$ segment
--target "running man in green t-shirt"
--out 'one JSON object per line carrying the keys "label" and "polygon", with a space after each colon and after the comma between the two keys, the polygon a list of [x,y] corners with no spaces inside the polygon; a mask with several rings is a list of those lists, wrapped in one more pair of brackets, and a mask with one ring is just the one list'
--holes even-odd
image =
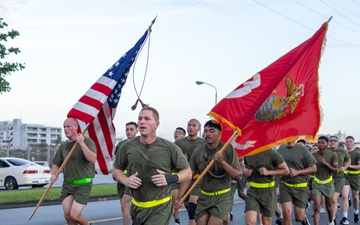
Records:
{"label": "running man in green t-shirt", "polygon": [[67,118],[64,122],[63,126],[65,135],[68,139],[60,145],[53,160],[51,183],[53,183],[58,179],[53,175],[56,174],[70,151],[76,143],[75,149],[63,169],[64,179],[60,198],[61,200],[65,218],[68,224],[75,224],[88,225],[87,219],[82,215],[82,211],[87,203],[92,187],[92,180],[95,175],[95,163],[97,159],[95,142],[89,138],[77,133],[79,125],[75,118]]}
{"label": "running man in green t-shirt", "polygon": [[[123,225],[129,225],[131,216],[130,213],[130,208],[131,196],[128,188],[120,182],[117,182],[117,189],[120,200],[121,209],[122,211],[123,221]],[[125,131],[127,138],[116,145],[115,153],[115,159],[116,161],[116,157],[120,157],[119,149],[125,142],[137,136],[138,130],[138,126],[136,122],[131,121],[131,122],[126,123],[125,127]]]}
{"label": "running man in green t-shirt", "polygon": [[[174,132],[174,138],[176,142],[179,139],[185,138],[186,134],[186,133],[185,129],[181,127],[177,127]],[[173,202],[174,204],[177,197],[180,185],[177,183],[175,183],[171,185],[172,189],[172,194]],[[174,221],[175,221],[175,225],[181,225],[180,220],[179,214],[179,210],[177,209],[175,209],[173,213]]]}
{"label": "running man in green t-shirt", "polygon": [[[224,143],[220,142],[219,139],[221,132],[221,127],[219,123],[209,120],[204,124],[204,135],[206,144],[201,145],[194,150],[190,159],[190,165],[193,175],[197,171],[202,173],[214,158],[215,162],[209,170],[203,177],[199,184],[200,192],[197,201],[197,206],[195,215],[196,225],[206,225],[210,224],[217,225],[222,225],[230,212],[232,205],[234,193],[231,190],[231,178],[237,178],[241,173],[240,165],[237,154],[230,144],[222,153],[218,152],[223,148]],[[180,189],[179,197],[182,196],[182,189]]]}
{"label": "running man in green t-shirt", "polygon": [[[341,148],[338,148],[338,138],[333,135],[329,137],[329,149],[337,154],[338,162],[338,168],[339,166],[337,173],[333,173],[334,184],[335,190],[333,197],[333,201],[338,204],[339,197],[342,192],[344,186],[346,181],[344,174],[345,170],[347,169],[351,162],[350,156],[346,150]],[[335,220],[338,209],[338,207],[333,207],[333,214],[334,218],[333,219]],[[336,223],[336,221],[333,222]]]}
{"label": "running man in green t-shirt", "polygon": [[245,156],[244,160],[246,168],[244,174],[248,179],[250,186],[247,190],[247,195],[245,199],[245,206],[246,224],[251,225],[256,225],[257,216],[260,212],[263,225],[270,225],[272,216],[274,216],[277,208],[276,201],[275,176],[282,176],[290,174],[287,164],[279,153],[272,149],[267,150],[251,156]]}
{"label": "running man in green t-shirt", "polygon": [[[205,144],[205,139],[198,137],[198,134],[201,129],[201,124],[197,119],[193,118],[188,121],[187,128],[188,135],[184,138],[175,141],[174,143],[179,146],[187,160],[190,161],[193,151],[199,146]],[[188,213],[188,225],[196,225],[195,217],[195,213],[197,205],[197,200],[200,193],[200,187],[201,186],[197,185],[190,194],[188,198],[183,201]],[[195,176],[194,174],[191,182],[191,186],[194,183],[199,175],[200,174],[196,171]],[[177,192],[178,194],[179,190],[178,188]]]}
{"label": "running man in green t-shirt", "polygon": [[[163,138],[157,136],[156,131],[160,123],[158,111],[151,107],[143,107],[140,112],[138,118],[138,123],[140,136],[134,138],[125,142],[119,149],[120,156],[116,158],[114,163],[113,176],[119,181],[129,188],[132,196],[132,204],[130,209],[132,221],[136,225],[146,224],[147,225],[157,225],[161,224],[168,225],[171,219],[173,209],[172,196],[170,184],[175,183],[181,183],[191,179],[191,171],[187,161],[179,147],[173,143]],[[125,169],[127,169],[127,175],[123,174]],[[177,174],[171,174],[174,170]]]}
{"label": "running man in green t-shirt", "polygon": [[349,155],[351,159],[351,163],[345,172],[346,173],[345,177],[346,179],[345,184],[343,188],[342,194],[343,212],[343,217],[340,223],[345,225],[349,223],[348,218],[348,212],[349,206],[348,199],[350,196],[350,190],[352,195],[353,203],[354,219],[354,223],[359,223],[359,201],[360,179],[360,153],[355,150],[354,136],[347,136],[345,139],[346,148]]}
{"label": "running man in green t-shirt", "polygon": [[308,200],[308,183],[310,176],[308,176],[316,171],[316,160],[310,152],[304,145],[299,145],[295,141],[289,142],[284,146],[278,149],[278,153],[283,157],[288,166],[290,171],[289,175],[282,176],[280,181],[279,200],[283,213],[283,225],[291,224],[292,210],[292,204],[294,204],[294,212],[296,221],[300,221],[302,225],[310,225],[305,212],[305,208]]}
{"label": "running man in green t-shirt", "polygon": [[320,136],[318,139],[318,152],[313,153],[314,158],[317,160],[317,170],[314,175],[314,178],[312,184],[312,192],[314,204],[314,215],[313,217],[314,225],[320,225],[320,217],[321,199],[323,195],[325,198],[325,203],[328,216],[329,225],[334,225],[333,218],[334,217],[332,207],[336,207],[335,201],[333,200],[333,196],[335,189],[333,180],[332,173],[336,173],[338,169],[338,161],[336,153],[329,150],[327,150],[328,144],[328,138],[324,136]]}

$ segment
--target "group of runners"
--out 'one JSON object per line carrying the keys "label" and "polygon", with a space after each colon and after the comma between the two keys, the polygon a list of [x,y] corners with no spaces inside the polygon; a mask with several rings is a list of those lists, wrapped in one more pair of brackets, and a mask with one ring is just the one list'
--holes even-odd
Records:
{"label": "group of runners", "polygon": [[[308,220],[304,222],[305,211],[311,206],[310,202],[313,201],[313,222],[315,225],[320,224],[320,213],[324,210],[328,216],[328,224],[350,224],[348,217],[349,203],[353,202],[353,223],[359,223],[359,217],[360,161],[360,154],[355,147],[354,137],[348,135],[345,139],[345,148],[339,144],[338,137],[334,135],[327,137],[323,136],[319,137],[318,142],[311,147],[307,146],[316,162],[314,167],[311,157],[307,160],[308,166],[307,171],[300,174],[309,174],[311,178],[306,178],[308,184],[306,188],[305,182],[297,183],[294,187],[297,192],[293,197],[293,201],[296,221],[303,221],[302,224],[309,224]],[[291,177],[293,172],[291,164],[298,156],[299,152],[299,148],[303,148],[302,151],[306,152],[304,147],[299,147],[306,145],[306,140],[299,140],[296,145],[293,143],[296,147],[291,150],[291,155],[286,155],[283,146],[277,150],[281,154],[288,165],[290,172]],[[287,215],[286,206],[284,208],[284,193],[282,189],[292,187],[285,181],[290,177],[282,176],[280,184],[280,193],[279,200],[284,218],[276,220],[277,224],[292,224],[285,221],[292,218]],[[341,209],[342,214],[341,219],[337,219],[337,212]],[[308,196],[308,202],[305,201],[306,197],[306,191]],[[325,205],[325,210],[321,207]],[[300,195],[301,200],[299,204]]]}
{"label": "group of runners", "polygon": [[[137,123],[131,122],[126,124],[127,139],[117,145],[114,163],[113,176],[117,182],[123,216],[123,224],[148,225],[170,224],[172,217],[177,225],[181,223],[177,210],[185,205],[188,215],[188,224],[209,225],[230,225],[234,195],[237,189],[239,196],[245,200],[245,217],[247,225],[258,224],[270,225],[274,215],[279,217],[277,224],[291,224],[293,210],[295,220],[304,225],[310,224],[305,212],[309,204],[309,199],[313,201],[313,225],[320,224],[320,212],[322,199],[324,199],[328,218],[328,224],[336,224],[339,197],[342,197],[342,217],[339,224],[348,224],[349,196],[351,195],[355,223],[359,223],[360,153],[354,149],[354,137],[348,136],[345,141],[346,149],[338,148],[338,138],[334,136],[318,138],[318,143],[313,148],[319,150],[312,152],[300,143],[303,141],[290,140],[276,150],[271,149],[239,159],[233,147],[220,142],[221,125],[209,119],[202,128],[198,119],[190,119],[186,130],[180,127],[175,130],[173,138],[179,138],[173,142],[157,136],[156,131],[160,123],[158,110],[151,107],[145,107],[140,110]],[[85,217],[81,214],[89,196],[94,175],[94,163],[96,159],[96,150],[92,141],[77,133],[78,124],[75,119],[69,118],[64,123],[65,133],[68,139],[61,147],[54,159],[53,174],[60,166],[72,146],[78,142],[76,157],[63,169],[65,178],[61,197],[65,218],[69,224],[89,224]],[[199,136],[200,129],[203,128],[203,134]],[[72,174],[74,168],[80,172]],[[51,181],[55,182],[57,178],[53,176]],[[87,168],[85,172],[81,167]]]}
{"label": "group of runners", "polygon": [[[315,144],[310,148],[304,140],[291,141],[279,147],[276,151],[272,149],[251,156],[247,156],[238,160],[243,167],[233,166],[241,169],[242,176],[230,177],[237,182],[238,195],[245,200],[245,210],[246,224],[270,224],[274,215],[278,217],[276,224],[291,224],[293,210],[295,220],[305,225],[310,224],[309,220],[306,215],[306,211],[311,207],[313,211],[313,225],[320,225],[320,212],[325,211],[328,216],[328,224],[349,224],[348,214],[349,208],[349,203],[353,202],[353,223],[359,223],[360,154],[355,148],[354,137],[348,135],[345,139],[345,149],[340,146],[337,136],[321,136]],[[191,221],[200,214],[199,201],[195,207],[195,202],[191,201],[190,207],[186,205],[189,216],[189,224],[196,224]],[[229,210],[227,216],[221,223],[197,223],[200,224],[229,224],[232,214]],[[180,146],[184,153],[189,155],[190,146]],[[201,161],[202,155],[198,153],[191,161]],[[209,180],[216,180],[217,176],[209,172]],[[188,136],[174,142],[189,142]],[[206,214],[213,216],[220,218],[209,209]],[[175,224],[180,224],[178,216],[174,213]],[[339,209],[343,213],[339,220],[336,215]],[[191,195],[199,196],[198,192],[192,190]],[[191,119],[188,125],[194,122],[199,123],[196,119]],[[210,183],[203,181],[206,185],[200,186],[200,190]],[[178,132],[178,128],[175,132],[186,134],[184,132]],[[246,195],[243,188],[247,188]],[[343,199],[341,205],[339,197]],[[179,194],[175,188],[174,193]],[[204,132],[203,137],[207,140]],[[224,195],[222,200],[227,199]],[[234,191],[229,192],[234,195]]]}

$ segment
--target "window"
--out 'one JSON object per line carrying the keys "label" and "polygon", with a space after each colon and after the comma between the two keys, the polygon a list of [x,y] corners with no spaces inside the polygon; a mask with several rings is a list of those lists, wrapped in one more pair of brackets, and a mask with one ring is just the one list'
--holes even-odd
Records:
{"label": "window", "polygon": [[5,162],[6,161],[1,160],[0,161],[0,168],[5,168],[10,166]]}

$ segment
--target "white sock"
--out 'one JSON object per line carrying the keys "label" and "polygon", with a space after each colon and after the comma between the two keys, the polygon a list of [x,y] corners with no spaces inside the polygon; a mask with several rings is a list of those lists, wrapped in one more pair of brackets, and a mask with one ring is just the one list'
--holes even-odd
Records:
{"label": "white sock", "polygon": [[354,210],[354,214],[358,214],[359,212],[359,210]]}
{"label": "white sock", "polygon": [[347,212],[343,212],[343,217],[347,217],[346,218],[348,217],[348,213]]}

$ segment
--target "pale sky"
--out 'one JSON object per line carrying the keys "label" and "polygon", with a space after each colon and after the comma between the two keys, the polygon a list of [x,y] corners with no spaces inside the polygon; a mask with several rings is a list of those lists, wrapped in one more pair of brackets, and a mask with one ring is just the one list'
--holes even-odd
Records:
{"label": "pale sky", "polygon": [[[26,69],[6,77],[12,88],[10,92],[0,95],[1,110],[0,121],[12,120],[19,117],[24,123],[61,127],[68,112],[78,100],[106,70],[136,43],[157,15],[150,41],[149,61],[141,98],[144,102],[157,109],[160,114],[160,125],[158,135],[173,141],[173,130],[179,126],[186,128],[188,120],[195,117],[203,124],[211,118],[207,114],[215,104],[215,89],[207,85],[195,85],[197,80],[212,84],[217,88],[218,102],[236,87],[292,49],[311,37],[320,26],[332,16],[327,35],[327,43],[321,62],[319,71],[321,92],[321,103],[324,115],[320,133],[333,134],[340,130],[348,135],[353,135],[356,141],[360,141],[360,122],[358,98],[360,94],[359,58],[360,52],[360,0],[265,0],[146,0],[141,1],[105,0],[0,0],[0,14],[9,25],[9,29],[16,29],[22,34],[13,41],[9,41],[7,46],[19,47],[22,52],[18,56],[4,58],[8,61],[26,62]],[[133,112],[131,107],[137,99],[135,89],[139,92],[144,78],[147,49],[147,44],[142,51],[135,67],[135,76],[131,73],[123,90],[114,122],[119,137],[125,137],[125,122],[136,121],[141,105]]]}

